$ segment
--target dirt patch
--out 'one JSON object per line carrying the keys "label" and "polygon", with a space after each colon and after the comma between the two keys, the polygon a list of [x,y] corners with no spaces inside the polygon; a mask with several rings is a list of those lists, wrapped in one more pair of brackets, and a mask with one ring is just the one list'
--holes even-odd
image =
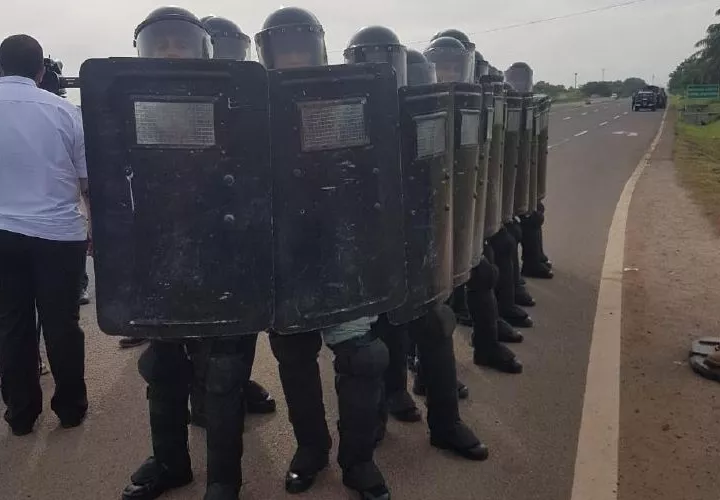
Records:
{"label": "dirt patch", "polygon": [[[703,212],[707,213],[707,205],[699,206],[678,182],[678,174],[672,161],[674,118],[671,118],[661,143],[645,173],[638,183],[631,206],[627,231],[623,298],[619,500],[711,500],[720,496],[717,480],[720,443],[720,386],[695,375],[687,365],[687,352],[693,338],[706,335],[720,335],[720,270],[717,265],[719,241]],[[688,182],[689,171],[686,164],[677,170],[684,182]],[[686,142],[677,151],[687,159]]]}

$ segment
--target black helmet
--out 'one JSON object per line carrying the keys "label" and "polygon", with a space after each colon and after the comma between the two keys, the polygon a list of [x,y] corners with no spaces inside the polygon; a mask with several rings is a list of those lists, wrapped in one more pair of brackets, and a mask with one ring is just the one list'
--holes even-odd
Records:
{"label": "black helmet", "polygon": [[296,67],[319,66],[327,65],[327,53],[325,44],[323,27],[315,16],[307,10],[295,7],[286,7],[273,12],[266,20],[261,31],[255,35],[256,48],[259,60],[267,69],[280,69]]}
{"label": "black helmet", "polygon": [[469,51],[460,41],[455,38],[449,37],[440,37],[432,41],[423,53],[429,62],[434,63],[436,67],[437,79],[440,82],[460,82],[473,83],[474,61],[474,51]]}
{"label": "black helmet", "polygon": [[511,65],[505,72],[505,78],[510,85],[518,92],[525,93],[531,93],[533,89],[533,71],[527,63],[522,62],[518,62]]}
{"label": "black helmet", "polygon": [[250,58],[251,39],[232,21],[222,17],[208,16],[201,19],[202,23],[211,36],[213,45],[213,58],[218,59],[231,59],[240,61],[244,61]]}
{"label": "black helmet", "polygon": [[475,51],[476,45],[470,41],[469,37],[463,32],[459,30],[455,29],[447,29],[441,31],[434,35],[431,41],[435,40],[442,37],[450,37],[460,41],[468,50]]}
{"label": "black helmet", "polygon": [[489,74],[489,62],[484,59],[481,53],[475,50],[475,80],[477,81],[482,77]]}
{"label": "black helmet", "polygon": [[407,62],[408,86],[412,86],[428,84],[432,84],[437,82],[437,78],[434,64],[429,62],[425,56],[420,51],[409,49],[407,52]]}
{"label": "black helmet", "polygon": [[212,48],[210,36],[200,20],[188,10],[177,7],[160,7],[149,14],[145,20],[137,26],[134,35],[134,44],[140,57],[163,58],[189,58],[206,59],[212,57]]}
{"label": "black helmet", "polygon": [[344,52],[345,63],[354,64],[368,62],[385,62],[391,64],[396,72],[398,88],[407,86],[407,48],[401,44],[398,37],[391,29],[381,26],[371,26],[360,29],[350,40]]}

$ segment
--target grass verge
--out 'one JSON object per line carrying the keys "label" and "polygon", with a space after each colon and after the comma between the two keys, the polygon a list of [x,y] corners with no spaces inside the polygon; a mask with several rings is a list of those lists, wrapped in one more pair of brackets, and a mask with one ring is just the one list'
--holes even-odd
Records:
{"label": "grass verge", "polygon": [[[689,189],[695,201],[699,204],[717,232],[720,232],[720,120],[705,126],[689,125],[676,120],[675,136],[674,159],[681,183]],[[671,109],[671,113],[677,114],[677,109]]]}

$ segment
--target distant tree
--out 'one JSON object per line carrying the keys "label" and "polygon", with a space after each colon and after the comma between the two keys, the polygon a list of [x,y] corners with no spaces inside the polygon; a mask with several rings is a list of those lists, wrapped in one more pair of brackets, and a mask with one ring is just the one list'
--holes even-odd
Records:
{"label": "distant tree", "polygon": [[554,85],[544,81],[540,81],[535,84],[533,89],[534,93],[545,94],[551,97],[555,97],[560,94],[567,92],[566,86],[562,85]]}
{"label": "distant tree", "polygon": [[612,86],[611,82],[589,82],[580,87],[582,94],[588,97],[595,95],[603,97],[610,97],[613,92]]}
{"label": "distant tree", "polygon": [[[675,70],[670,74],[669,90],[674,93],[681,93],[688,84],[709,84],[720,83],[720,23],[714,23],[707,28],[705,37],[694,45],[698,50],[679,64]],[[715,16],[720,16],[720,8],[715,12]]]}
{"label": "distant tree", "polygon": [[633,93],[647,85],[647,83],[644,79],[633,77],[625,80],[622,84],[620,95],[624,97],[631,96]]}

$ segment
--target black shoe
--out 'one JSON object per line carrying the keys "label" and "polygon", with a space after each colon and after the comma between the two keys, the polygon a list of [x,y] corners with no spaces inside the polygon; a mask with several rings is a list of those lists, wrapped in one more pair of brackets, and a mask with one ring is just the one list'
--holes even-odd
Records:
{"label": "black shoe", "polygon": [[548,266],[542,263],[538,263],[533,265],[523,265],[522,270],[522,275],[530,278],[545,279],[552,279],[554,276],[552,269]]}
{"label": "black shoe", "polygon": [[329,463],[329,451],[323,451],[306,448],[298,448],[295,453],[285,477],[285,488],[288,493],[295,494],[301,493],[307,491],[313,484],[319,472],[326,468]]}
{"label": "black shoe", "polygon": [[406,391],[402,390],[389,395],[386,399],[389,413],[397,420],[403,422],[418,422],[423,418],[413,399]]}
{"label": "black shoe", "polygon": [[512,327],[509,323],[502,319],[498,319],[497,323],[498,329],[498,341],[506,343],[520,343],[524,341],[524,336],[519,332]]}
{"label": "black shoe", "polygon": [[84,421],[86,417],[87,413],[83,412],[82,414],[70,417],[61,417],[60,419],[61,427],[65,429],[75,428],[81,425]]}
{"label": "black shoe", "polygon": [[79,298],[78,301],[79,305],[86,305],[90,303],[90,299],[88,291],[85,288],[81,293]]}
{"label": "black shoe", "polygon": [[258,383],[250,379],[245,390],[246,408],[248,413],[253,414],[265,414],[274,413],[276,410],[276,402],[270,395],[267,390]]}
{"label": "black shoe", "polygon": [[464,400],[468,398],[469,396],[469,389],[464,383],[459,380],[457,382],[458,399],[460,400]]}
{"label": "black shoe", "polygon": [[534,324],[532,320],[528,314],[518,306],[513,306],[510,310],[500,313],[500,317],[506,321],[514,327],[519,328],[531,328]]}
{"label": "black shoe", "polygon": [[447,450],[469,460],[478,461],[486,460],[489,456],[489,451],[486,445],[480,442],[472,431],[461,421],[449,432],[440,434],[431,432],[431,445],[439,449]]}
{"label": "black shoe", "polygon": [[221,484],[217,483],[207,485],[206,492],[203,500],[239,500],[240,488],[234,485]]}
{"label": "black shoe", "polygon": [[33,432],[34,422],[29,424],[25,424],[11,425],[11,431],[13,435],[18,437],[25,436]]}
{"label": "black shoe", "polygon": [[360,500],[390,500],[391,496],[384,479],[376,464],[372,461],[356,465],[347,470],[343,470],[343,484],[347,487],[357,492],[360,496]]}
{"label": "black shoe", "polygon": [[189,466],[183,470],[171,471],[166,465],[158,463],[154,457],[149,457],[131,477],[131,483],[124,490],[122,494],[122,500],[153,500],[157,498],[167,491],[184,486],[192,482],[193,478],[192,472]]}
{"label": "black shoe", "polygon": [[119,346],[122,348],[130,348],[139,346],[144,344],[150,340],[146,338],[130,337],[124,337],[119,340]]}
{"label": "black shoe", "polygon": [[473,360],[476,365],[492,368],[503,373],[516,374],[521,374],[523,371],[523,366],[512,351],[508,348],[501,344],[497,344],[496,347],[489,352],[483,352],[477,349],[474,351]]}
{"label": "black shoe", "polygon": [[532,307],[536,305],[536,302],[524,286],[515,286],[515,304],[519,306],[528,307]]}

